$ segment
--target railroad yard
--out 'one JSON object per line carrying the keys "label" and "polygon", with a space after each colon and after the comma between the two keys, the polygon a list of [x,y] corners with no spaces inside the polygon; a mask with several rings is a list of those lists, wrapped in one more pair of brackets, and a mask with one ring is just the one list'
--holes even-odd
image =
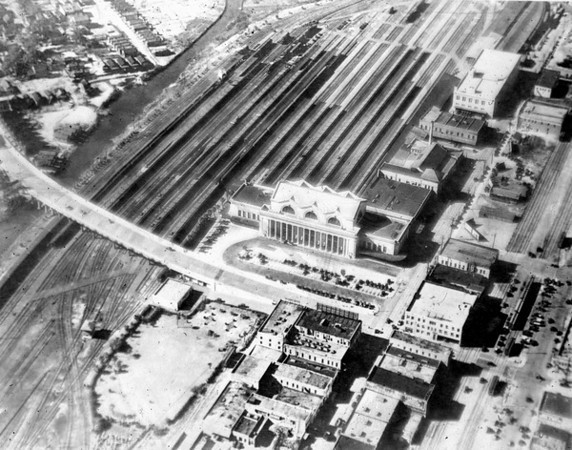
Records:
{"label": "railroad yard", "polygon": [[[541,3],[523,3],[507,12],[495,3],[451,1],[389,2],[342,0],[293,9],[279,20],[264,22],[266,3],[244,2],[261,18],[253,32],[242,39],[240,48],[192,82],[182,96],[171,101],[166,112],[132,131],[90,181],[76,184],[82,196],[144,228],[200,255],[198,251],[230,196],[245,180],[272,186],[284,179],[300,179],[363,195],[377,177],[380,166],[394,155],[413,123],[436,103],[444,104],[458,80],[470,67],[465,58],[474,41],[493,32],[504,34],[498,48],[517,52],[527,40],[545,10]],[[0,301],[0,376],[5,382],[0,392],[0,440],[9,448],[126,448],[170,445],[193,421],[214,387],[199,392],[200,403],[166,423],[170,408],[207,381],[232,345],[248,337],[258,322],[255,313],[243,319],[244,309],[213,303],[178,326],[175,316],[162,316],[159,325],[141,325],[140,335],[132,336],[131,353],[122,353],[106,366],[95,398],[83,384],[94,366],[101,363],[107,340],[83,338],[82,324],[98,316],[107,335],[123,328],[146,304],[163,282],[167,270],[63,218],[45,216],[45,231],[23,258],[23,270],[5,273]],[[548,153],[520,222],[507,232],[503,247],[513,260],[534,252],[534,257],[558,263],[561,238],[572,226],[572,202],[565,201],[572,192],[570,144],[560,142]],[[341,298],[359,290],[359,300],[388,312],[397,321],[403,309],[402,298],[414,295],[425,269],[385,264],[357,269],[348,283],[345,272],[329,278],[311,267],[325,263],[319,257],[298,255],[281,244],[269,249],[253,239],[254,257],[268,250],[270,265],[238,261],[237,267],[252,265],[311,280],[313,288]],[[464,215],[464,203],[452,201],[425,231],[420,230],[417,245],[428,249],[425,240],[441,244],[453,221]],[[146,379],[145,369],[165,356],[153,342],[164,336],[171,340],[168,360],[178,367],[169,383],[185,390],[161,399],[161,374],[156,371]],[[478,179],[488,171],[482,160],[473,166],[463,188],[464,195],[481,195]],[[150,416],[140,414],[137,389],[155,390],[145,401],[160,405]],[[437,448],[447,429],[441,423],[429,430],[427,448]],[[116,422],[115,426],[94,433],[96,415]],[[196,379],[185,377],[184,366],[201,366]],[[475,428],[458,442],[468,445],[482,431]],[[194,350],[179,362],[175,355],[192,345]],[[233,244],[236,255],[243,244],[230,237],[221,241]],[[382,328],[390,315],[370,319]],[[332,273],[342,269],[337,261],[327,261]],[[230,258],[215,246],[216,261]],[[225,326],[209,333],[208,323]],[[296,268],[284,267],[293,254]],[[481,402],[469,415],[474,419],[482,407]],[[475,397],[486,392],[475,383]],[[540,227],[537,218],[544,213],[545,220]],[[407,280],[408,269],[416,280]]]}

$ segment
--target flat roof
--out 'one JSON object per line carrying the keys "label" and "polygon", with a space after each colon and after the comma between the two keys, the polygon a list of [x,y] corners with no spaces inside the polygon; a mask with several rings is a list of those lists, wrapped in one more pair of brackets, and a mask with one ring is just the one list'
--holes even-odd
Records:
{"label": "flat roof", "polygon": [[572,398],[563,395],[558,393],[544,392],[543,398],[541,403],[540,410],[543,412],[549,413],[563,418],[572,419]]}
{"label": "flat roof", "polygon": [[338,372],[337,370],[331,367],[316,363],[291,355],[289,355],[284,361],[284,363],[301,368],[313,371],[313,372],[321,374],[330,378],[335,378]]}
{"label": "flat roof", "polygon": [[265,374],[272,363],[272,361],[251,355],[246,355],[243,359],[238,367],[234,370],[233,375],[235,379],[242,381],[253,386],[257,386],[259,381]]}
{"label": "flat roof", "polygon": [[542,71],[541,75],[535,84],[537,86],[545,87],[549,88],[553,88],[559,79],[560,75],[558,71],[547,69]]}
{"label": "flat roof", "polygon": [[256,429],[260,422],[262,418],[260,417],[254,418],[256,417],[250,417],[247,413],[243,413],[243,414],[239,419],[233,431],[250,437],[251,435]]}
{"label": "flat roof", "polygon": [[379,367],[412,378],[419,379],[427,383],[431,383],[438,369],[440,362],[396,347],[390,347],[382,357]]}
{"label": "flat roof", "polygon": [[242,203],[258,207],[262,207],[262,205],[270,203],[271,198],[274,191],[272,188],[266,187],[260,185],[244,184],[232,195],[232,200]]}
{"label": "flat roof", "polygon": [[488,247],[452,238],[446,244],[441,254],[443,256],[459,261],[476,264],[482,267],[490,267],[497,259],[499,254],[498,250]]}
{"label": "flat roof", "polygon": [[377,177],[375,181],[368,186],[363,193],[368,202],[366,207],[389,216],[396,215],[402,215],[412,219],[416,217],[431,194],[432,191],[416,186],[380,177]]}
{"label": "flat roof", "polygon": [[345,339],[351,339],[355,332],[360,327],[361,321],[341,316],[331,313],[319,310],[307,309],[302,314],[296,325],[307,329],[326,334]]}
{"label": "flat roof", "polygon": [[422,286],[419,292],[419,297],[413,303],[409,310],[410,313],[420,316],[450,322],[460,327],[463,325],[469,314],[471,308],[477,299],[477,295],[467,293],[425,281]]}
{"label": "flat roof", "polygon": [[279,402],[301,408],[310,411],[316,411],[322,403],[323,399],[322,397],[306,392],[302,392],[297,390],[286,387],[282,387],[279,393],[274,396],[273,399]]}
{"label": "flat roof", "polygon": [[451,113],[446,111],[442,111],[434,105],[431,110],[420,120],[423,122],[433,122],[436,124],[452,127],[477,133],[484,127],[486,123],[484,120]]}
{"label": "flat roof", "polygon": [[473,67],[465,77],[457,89],[457,92],[472,95],[479,95],[484,98],[494,100],[501,90],[510,75],[520,62],[521,55],[514,53],[485,49],[480,55]]}
{"label": "flat roof", "polygon": [[485,291],[489,283],[487,278],[475,272],[469,272],[449,266],[438,264],[430,275],[430,280],[438,284],[447,285],[459,286],[471,291],[481,293]]}
{"label": "flat roof", "polygon": [[360,222],[362,228],[362,232],[369,236],[391,240],[399,240],[409,225],[409,222],[404,223],[400,221],[393,220],[382,214],[376,214],[367,210]]}
{"label": "flat roof", "polygon": [[521,118],[527,116],[531,117],[535,117],[542,116],[540,117],[550,118],[558,120],[563,120],[567,114],[570,109],[565,106],[554,104],[550,104],[539,101],[529,100],[525,104],[521,110],[519,115]]}
{"label": "flat roof", "polygon": [[366,389],[363,394],[359,402],[344,431],[345,435],[369,445],[377,445],[383,435],[387,425],[391,419],[400,401],[369,389]]}
{"label": "flat roof", "polygon": [[444,354],[448,356],[452,353],[451,349],[435,342],[431,341],[397,330],[393,334],[390,339],[390,345],[395,341],[399,341],[403,342],[422,348],[426,349],[429,351],[436,353]]}
{"label": "flat roof", "polygon": [[179,304],[187,295],[192,290],[192,286],[174,279],[169,278],[153,296],[150,300],[150,302],[166,309],[171,310],[177,310]]}
{"label": "flat roof", "polygon": [[283,300],[280,300],[260,330],[260,332],[271,333],[277,335],[282,335],[286,333],[287,329],[295,323],[305,309],[304,307],[294,303]]}
{"label": "flat roof", "polygon": [[375,445],[368,444],[346,435],[342,433],[336,443],[335,450],[344,450],[348,449],[355,450],[376,450],[377,446]]}
{"label": "flat roof", "polygon": [[569,450],[572,446],[572,435],[568,432],[543,423],[541,423],[533,439],[531,447],[532,450]]}
{"label": "flat roof", "polygon": [[233,428],[239,419],[243,412],[247,401],[255,390],[244,384],[239,382],[230,382],[225,388],[218,398],[213,406],[204,418],[203,430],[210,434],[217,434],[229,438]]}
{"label": "flat roof", "polygon": [[319,389],[324,389],[332,382],[333,378],[326,375],[293,365],[282,363],[284,364],[279,364],[274,374],[275,377],[279,377],[294,381],[315,387]]}
{"label": "flat roof", "polygon": [[409,396],[423,400],[427,400],[433,391],[434,387],[433,385],[418,379],[406,377],[406,376],[376,366],[368,378],[368,381],[378,385]]}

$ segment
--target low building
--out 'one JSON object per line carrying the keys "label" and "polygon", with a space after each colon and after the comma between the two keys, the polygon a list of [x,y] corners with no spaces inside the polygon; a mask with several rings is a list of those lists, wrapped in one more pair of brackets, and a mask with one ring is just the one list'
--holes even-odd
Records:
{"label": "low building", "polygon": [[488,278],[490,277],[491,268],[498,258],[499,252],[495,249],[477,244],[463,241],[456,239],[450,239],[447,243],[438,257],[438,263],[453,268],[469,272],[473,272]]}
{"label": "low building", "polygon": [[532,450],[568,450],[572,449],[572,435],[570,432],[541,423],[532,440],[530,448]]}
{"label": "low building", "polygon": [[381,174],[388,179],[416,186],[439,193],[441,190],[445,181],[452,173],[459,160],[459,154],[450,153],[440,145],[436,143],[414,140],[410,145],[400,149],[389,163],[383,163],[380,170]]}
{"label": "low building", "polygon": [[193,291],[192,287],[185,283],[183,283],[174,279],[168,279],[150,299],[150,303],[171,312],[175,312],[179,310],[184,303],[189,297]]}
{"label": "low building", "polygon": [[376,182],[376,186],[366,198],[359,197],[348,191],[338,192],[326,186],[314,186],[304,181],[281,181],[275,189],[253,185],[243,185],[231,198],[229,212],[233,220],[242,221],[251,226],[258,226],[262,236],[295,245],[348,258],[354,258],[361,254],[376,257],[399,254],[408,235],[412,222],[426,203],[428,198],[428,194],[410,189],[406,192],[402,189],[397,189],[395,183]]}
{"label": "low building", "polygon": [[512,204],[516,204],[525,200],[528,196],[529,191],[526,185],[518,183],[513,182],[505,186],[496,186],[491,189],[490,193],[490,197],[496,200],[503,202]]}
{"label": "low building", "polygon": [[232,435],[236,441],[246,446],[255,447],[257,446],[257,439],[261,431],[263,430],[268,419],[264,416],[252,415],[245,411],[243,412],[232,431]]}
{"label": "low building", "polygon": [[277,365],[276,369],[272,374],[275,379],[284,387],[319,396],[325,399],[330,395],[332,388],[334,378],[308,369],[289,364],[282,363]]}
{"label": "low building", "polygon": [[[391,422],[400,400],[366,388],[363,392],[354,412],[350,418],[341,435],[346,438],[338,440],[336,448],[342,449],[369,448],[373,450],[377,448],[381,440],[389,423]],[[349,444],[344,447],[344,443]],[[354,444],[355,441],[360,444]]]}
{"label": "low building", "polygon": [[518,114],[517,123],[517,129],[524,133],[548,135],[558,139],[562,131],[562,127],[569,110],[568,107],[559,105],[546,103],[538,100],[529,100],[523,106]]}
{"label": "low building", "polygon": [[558,393],[548,392],[544,392],[543,398],[540,407],[540,419],[544,422],[555,427],[567,430],[572,430],[572,398]]}
{"label": "low building", "polygon": [[448,366],[452,356],[452,350],[448,347],[439,344],[401,331],[395,331],[390,339],[390,346],[399,349],[405,350],[411,353],[436,360],[447,366]]}
{"label": "low building", "polygon": [[434,382],[440,366],[440,361],[410,352],[391,345],[380,358],[379,364],[375,364],[383,369],[408,377],[418,379],[430,384]]}
{"label": "low building", "polygon": [[534,86],[534,96],[545,98],[552,98],[553,91],[557,84],[560,77],[560,73],[554,70],[545,69],[537,81]]}
{"label": "low building", "polygon": [[455,289],[460,289],[468,293],[477,295],[479,297],[484,293],[488,286],[490,280],[484,276],[474,272],[469,272],[444,265],[438,264],[432,271],[427,280],[440,285],[451,287]]}
{"label": "low building", "polygon": [[402,402],[406,406],[412,410],[424,416],[426,415],[429,401],[435,386],[418,379],[412,378],[375,366],[368,377],[366,385],[367,389]]}
{"label": "low building", "polygon": [[406,312],[404,318],[405,331],[426,339],[456,346],[461,344],[463,329],[472,307],[478,296],[425,281],[416,297]]}
{"label": "low building", "polygon": [[484,120],[467,116],[442,111],[434,105],[419,122],[419,128],[427,132],[432,134],[433,137],[463,144],[477,145],[480,136],[486,124]]}
{"label": "low building", "polygon": [[462,81],[460,85],[454,88],[453,107],[458,111],[466,111],[478,113],[486,116],[493,117],[498,113],[498,106],[506,97],[517,77],[521,55],[517,54],[495,50],[485,49],[480,55],[472,68]]}

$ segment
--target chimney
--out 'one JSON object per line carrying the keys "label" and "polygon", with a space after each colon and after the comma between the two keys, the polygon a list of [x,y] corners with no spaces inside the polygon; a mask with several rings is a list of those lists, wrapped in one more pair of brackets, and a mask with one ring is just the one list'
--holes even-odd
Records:
{"label": "chimney", "polygon": [[430,149],[432,144],[433,133],[434,121],[431,121],[430,127],[429,138],[428,145],[428,149]]}

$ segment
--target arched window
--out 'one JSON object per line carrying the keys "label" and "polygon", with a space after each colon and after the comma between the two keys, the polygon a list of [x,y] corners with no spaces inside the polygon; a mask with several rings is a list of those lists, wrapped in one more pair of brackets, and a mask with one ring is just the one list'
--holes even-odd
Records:
{"label": "arched window", "polygon": [[288,205],[283,207],[281,212],[284,214],[290,214],[294,215],[295,213],[292,207]]}
{"label": "arched window", "polygon": [[310,211],[305,214],[305,218],[308,219],[317,220],[318,218],[316,214],[312,211]]}
{"label": "arched window", "polygon": [[328,224],[334,225],[337,226],[341,226],[341,224],[339,220],[335,217],[330,217],[332,218],[328,219]]}

